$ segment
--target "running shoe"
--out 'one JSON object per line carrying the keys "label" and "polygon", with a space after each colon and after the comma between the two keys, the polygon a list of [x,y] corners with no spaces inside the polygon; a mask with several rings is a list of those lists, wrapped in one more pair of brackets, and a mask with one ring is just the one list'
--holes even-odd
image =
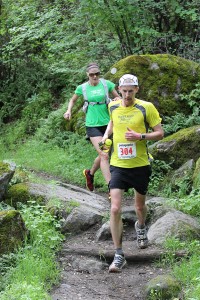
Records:
{"label": "running shoe", "polygon": [[147,248],[148,246],[147,230],[146,225],[144,228],[140,229],[138,226],[138,221],[136,221],[135,224],[135,228],[137,236],[137,244],[138,248],[143,249]]}
{"label": "running shoe", "polygon": [[92,175],[90,174],[90,170],[84,169],[83,172],[84,177],[85,175],[86,181],[86,186],[88,190],[93,191],[94,189],[93,180],[94,182],[94,175]]}
{"label": "running shoe", "polygon": [[126,260],[124,256],[123,255],[115,254],[114,259],[112,263],[109,268],[109,272],[111,273],[112,272],[121,272],[121,270],[126,264]]}

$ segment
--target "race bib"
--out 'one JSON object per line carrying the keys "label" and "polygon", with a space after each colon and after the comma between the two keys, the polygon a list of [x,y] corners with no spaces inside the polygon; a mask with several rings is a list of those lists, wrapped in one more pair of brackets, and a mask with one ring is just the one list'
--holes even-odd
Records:
{"label": "race bib", "polygon": [[120,143],[116,146],[118,146],[118,157],[121,159],[126,159],[135,158],[136,156],[136,144],[134,143]]}

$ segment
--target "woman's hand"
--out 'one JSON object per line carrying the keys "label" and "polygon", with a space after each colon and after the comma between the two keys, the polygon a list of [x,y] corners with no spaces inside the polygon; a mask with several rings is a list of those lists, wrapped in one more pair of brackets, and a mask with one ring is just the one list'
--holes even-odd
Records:
{"label": "woman's hand", "polygon": [[71,118],[71,113],[68,109],[64,114],[63,116],[66,120],[70,120]]}
{"label": "woman's hand", "polygon": [[115,97],[113,100],[112,98],[112,101],[116,101],[122,99],[122,98],[118,96],[119,97]]}

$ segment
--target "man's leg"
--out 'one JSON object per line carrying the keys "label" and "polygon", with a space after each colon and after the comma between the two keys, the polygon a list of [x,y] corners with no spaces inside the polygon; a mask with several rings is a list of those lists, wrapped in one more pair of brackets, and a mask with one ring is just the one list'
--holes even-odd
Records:
{"label": "man's leg", "polygon": [[122,246],[122,237],[123,225],[121,217],[121,209],[122,193],[123,191],[119,189],[111,189],[110,194],[111,192],[111,208],[110,223],[110,227],[113,241],[115,248],[115,249],[123,247]]}
{"label": "man's leg", "polygon": [[138,224],[142,226],[143,225],[145,225],[146,218],[147,212],[147,207],[145,203],[146,197],[146,195],[143,195],[139,193],[136,190],[135,192],[135,208],[138,219]]}
{"label": "man's leg", "polygon": [[136,191],[135,192],[135,208],[138,219],[138,220],[135,224],[135,228],[137,236],[137,244],[140,249],[144,249],[144,248],[148,247],[148,242],[146,225],[145,224],[147,212],[147,207],[145,203],[146,197],[146,196],[141,194]]}
{"label": "man's leg", "polygon": [[123,225],[121,215],[121,207],[122,195],[123,191],[119,189],[111,189],[111,207],[110,224],[111,232],[114,245],[116,253],[113,261],[109,268],[109,272],[120,272],[123,267],[126,263],[123,252],[122,247],[122,237]]}

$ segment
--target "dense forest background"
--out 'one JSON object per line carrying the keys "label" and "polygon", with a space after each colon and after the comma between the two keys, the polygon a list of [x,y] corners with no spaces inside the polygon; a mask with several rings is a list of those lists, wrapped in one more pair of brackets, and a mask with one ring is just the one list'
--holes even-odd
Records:
{"label": "dense forest background", "polygon": [[26,134],[33,134],[43,118],[47,117],[51,111],[57,109],[68,100],[76,85],[85,80],[85,65],[91,61],[97,61],[101,64],[102,73],[106,72],[114,62],[131,54],[144,54],[167,53],[183,57],[200,63],[199,22],[199,1],[169,0],[158,1],[146,0],[142,1],[134,0],[100,0],[96,1],[86,0],[27,0],[0,0],[0,45],[1,49],[0,56],[0,121],[1,125],[21,119],[28,123],[24,129]]}

